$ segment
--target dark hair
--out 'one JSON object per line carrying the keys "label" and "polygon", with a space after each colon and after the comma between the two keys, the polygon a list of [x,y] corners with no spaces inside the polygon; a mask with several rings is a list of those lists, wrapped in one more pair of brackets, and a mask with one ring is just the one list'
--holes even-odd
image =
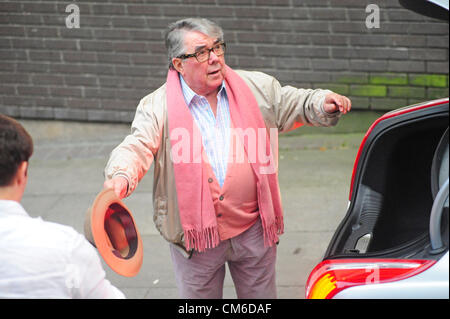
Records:
{"label": "dark hair", "polygon": [[28,161],[33,152],[33,142],[31,137],[21,124],[12,118],[4,115],[0,114],[0,186],[6,186],[11,184],[12,180],[15,175],[20,164],[25,161]]}

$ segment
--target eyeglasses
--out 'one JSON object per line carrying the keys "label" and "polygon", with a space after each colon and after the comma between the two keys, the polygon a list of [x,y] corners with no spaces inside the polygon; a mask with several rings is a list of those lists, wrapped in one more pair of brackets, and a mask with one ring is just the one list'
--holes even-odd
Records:
{"label": "eyeglasses", "polygon": [[195,57],[199,63],[205,62],[205,61],[209,60],[210,56],[210,52],[213,51],[216,56],[220,56],[224,54],[225,53],[226,45],[224,42],[220,42],[215,44],[212,48],[208,49],[206,48],[196,52],[192,54],[184,54],[177,57],[178,58],[185,59],[193,57]]}

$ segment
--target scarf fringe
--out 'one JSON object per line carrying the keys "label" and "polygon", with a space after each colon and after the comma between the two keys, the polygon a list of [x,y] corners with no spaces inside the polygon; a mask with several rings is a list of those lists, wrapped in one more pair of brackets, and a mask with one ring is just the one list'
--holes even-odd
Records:
{"label": "scarf fringe", "polygon": [[188,251],[192,249],[201,252],[205,251],[206,249],[210,249],[215,247],[219,244],[220,240],[217,226],[212,226],[199,231],[195,229],[184,230],[185,238],[185,244]]}
{"label": "scarf fringe", "polygon": [[266,223],[264,219],[261,214],[261,218],[264,232],[264,243],[265,247],[270,247],[278,243],[279,237],[281,235],[284,233],[284,225],[283,216],[276,216],[275,219],[274,223],[270,225],[266,225]]}

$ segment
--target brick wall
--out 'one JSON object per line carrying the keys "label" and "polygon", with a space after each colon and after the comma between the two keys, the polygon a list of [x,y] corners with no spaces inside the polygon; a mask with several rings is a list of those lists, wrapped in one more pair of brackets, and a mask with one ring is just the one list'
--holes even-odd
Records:
{"label": "brick wall", "polygon": [[[449,38],[448,23],[424,17],[401,8],[396,0],[146,0],[78,0],[74,1],[0,0],[0,112],[17,117],[98,121],[131,121],[139,99],[161,85],[165,79],[167,69],[163,33],[168,24],[182,17],[193,16],[207,17],[219,23],[224,29],[228,46],[227,61],[231,67],[264,71],[278,78],[282,84],[289,84],[300,87],[329,88],[352,98],[355,109],[387,110],[425,100],[448,96],[448,54]],[[366,6],[373,3],[380,7],[380,28],[368,29],[366,25]],[[80,8],[80,28],[66,28],[66,7],[74,2]]]}

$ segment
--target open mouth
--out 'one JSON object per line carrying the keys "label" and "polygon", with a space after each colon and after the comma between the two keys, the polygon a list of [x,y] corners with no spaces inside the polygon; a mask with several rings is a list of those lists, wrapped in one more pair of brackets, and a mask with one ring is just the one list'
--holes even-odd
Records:
{"label": "open mouth", "polygon": [[209,72],[208,75],[214,75],[218,74],[220,70],[215,70],[217,71]]}

